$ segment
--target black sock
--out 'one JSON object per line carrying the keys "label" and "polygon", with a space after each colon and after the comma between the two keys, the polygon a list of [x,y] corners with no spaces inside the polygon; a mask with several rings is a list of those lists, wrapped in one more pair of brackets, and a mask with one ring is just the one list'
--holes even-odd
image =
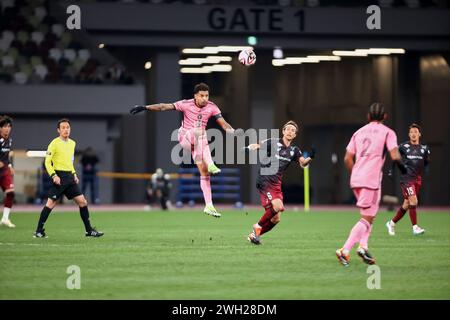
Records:
{"label": "black sock", "polygon": [[41,212],[36,232],[42,231],[45,223],[49,215],[52,210],[53,209],[46,207],[48,206],[44,206],[44,207]]}
{"label": "black sock", "polygon": [[89,218],[89,214],[88,207],[86,206],[79,208],[80,212],[81,220],[82,218],[85,228],[86,232],[90,232],[92,229]]}

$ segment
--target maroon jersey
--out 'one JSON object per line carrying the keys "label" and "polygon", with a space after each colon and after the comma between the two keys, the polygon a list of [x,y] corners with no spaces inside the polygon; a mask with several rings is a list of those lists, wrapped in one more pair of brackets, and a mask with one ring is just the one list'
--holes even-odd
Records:
{"label": "maroon jersey", "polygon": [[10,164],[9,155],[12,145],[12,140],[10,137],[6,138],[0,137],[0,162],[4,163],[3,164],[3,166],[0,170],[5,169],[7,169],[9,164]]}
{"label": "maroon jersey", "polygon": [[409,142],[400,143],[399,150],[401,155],[404,163],[407,168],[407,173],[400,175],[400,183],[421,182],[423,173],[425,166],[429,163],[430,150],[427,145],[417,144],[419,145],[414,145]]}
{"label": "maroon jersey", "polygon": [[262,154],[260,161],[259,173],[256,186],[260,191],[264,191],[268,189],[272,189],[276,186],[281,188],[282,176],[285,171],[291,163],[293,161],[297,162],[302,155],[302,153],[298,147],[292,145],[288,146],[285,146],[282,139],[268,139],[263,141],[260,147]]}

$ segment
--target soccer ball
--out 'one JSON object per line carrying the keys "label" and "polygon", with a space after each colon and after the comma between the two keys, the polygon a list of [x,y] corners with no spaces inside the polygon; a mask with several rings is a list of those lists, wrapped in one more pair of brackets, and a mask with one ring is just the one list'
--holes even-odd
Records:
{"label": "soccer ball", "polygon": [[255,52],[251,49],[243,49],[239,54],[239,58],[238,58],[240,63],[247,66],[253,65],[256,61],[256,56]]}

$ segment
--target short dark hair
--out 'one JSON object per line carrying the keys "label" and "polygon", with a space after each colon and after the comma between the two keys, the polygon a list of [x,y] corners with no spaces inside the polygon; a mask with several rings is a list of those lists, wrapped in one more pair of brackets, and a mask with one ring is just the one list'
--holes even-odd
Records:
{"label": "short dark hair", "polygon": [[3,127],[9,124],[10,125],[12,126],[12,122],[13,122],[12,118],[6,115],[4,115],[0,117],[0,127]]}
{"label": "short dark hair", "polygon": [[414,123],[412,123],[409,127],[408,131],[409,130],[413,128],[419,129],[418,130],[421,134],[421,128],[418,124]]}
{"label": "short dark hair", "polygon": [[286,126],[291,125],[295,127],[296,128],[296,132],[300,131],[299,130],[299,127],[295,121],[291,120],[288,121],[288,122],[283,125],[282,130],[284,130]]}
{"label": "short dark hair", "polygon": [[64,122],[65,122],[69,123],[70,126],[70,123],[69,119],[65,118],[61,118],[63,119],[58,120],[57,126],[58,130],[60,128],[60,124]]}
{"label": "short dark hair", "polygon": [[386,114],[384,105],[383,104],[379,102],[374,102],[376,103],[372,103],[369,108],[369,116],[371,121],[373,120],[380,121],[384,120],[384,118],[385,114]]}
{"label": "short dark hair", "polygon": [[209,93],[209,86],[207,84],[203,83],[199,83],[195,85],[194,90],[194,94],[196,94],[200,91],[208,91]]}

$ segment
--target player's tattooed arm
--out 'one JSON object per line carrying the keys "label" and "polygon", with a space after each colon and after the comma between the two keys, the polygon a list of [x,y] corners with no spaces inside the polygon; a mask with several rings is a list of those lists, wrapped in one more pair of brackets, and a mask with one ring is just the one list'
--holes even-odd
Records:
{"label": "player's tattooed arm", "polygon": [[161,111],[174,110],[175,108],[175,106],[174,105],[170,103],[171,104],[165,103],[158,103],[160,104],[147,105],[146,108],[147,110],[152,111]]}

